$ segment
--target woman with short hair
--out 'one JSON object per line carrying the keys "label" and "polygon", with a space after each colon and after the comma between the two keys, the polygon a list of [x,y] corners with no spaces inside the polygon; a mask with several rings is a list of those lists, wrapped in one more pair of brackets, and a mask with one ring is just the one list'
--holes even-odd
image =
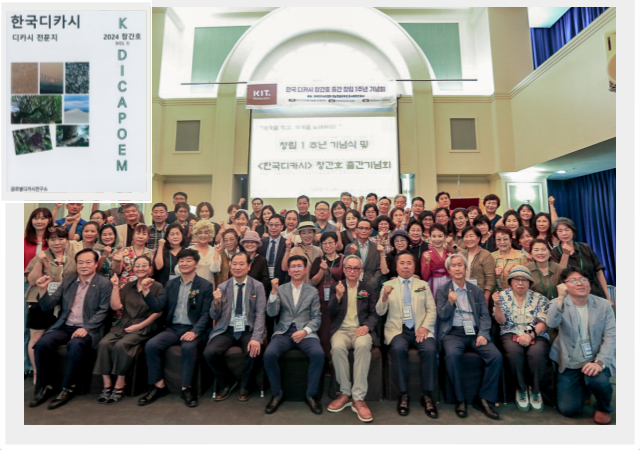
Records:
{"label": "woman with short hair", "polygon": [[473,225],[479,229],[481,233],[481,238],[479,246],[484,249],[491,253],[497,250],[497,246],[493,235],[491,231],[491,220],[485,215],[480,215],[474,220]]}
{"label": "woman with short hair", "polygon": [[[97,348],[96,364],[92,373],[103,376],[103,390],[97,401],[102,404],[116,404],[124,394],[126,376],[132,369],[137,355],[139,346],[145,343],[152,335],[154,322],[163,313],[153,313],[144,300],[142,282],[148,278],[152,270],[152,262],[148,256],[140,255],[133,260],[133,272],[136,278],[119,289],[119,279],[115,274],[111,280],[113,286],[110,302],[111,309],[115,312],[117,319],[107,334],[100,341]],[[148,289],[156,299],[164,288],[155,280]],[[112,379],[115,374],[116,378],[115,386]]]}
{"label": "woman with short hair", "polygon": [[154,273],[153,278],[164,287],[168,281],[179,276],[176,272],[177,262],[178,264],[177,255],[184,247],[185,238],[183,229],[179,224],[173,223],[168,225],[165,231],[165,238],[158,240],[158,246],[154,258]]}
{"label": "woman with short hair", "polygon": [[392,220],[395,226],[395,230],[405,230],[405,212],[403,208],[395,207],[389,212],[389,216]]}
{"label": "woman with short hair", "polygon": [[370,237],[370,241],[374,242],[377,245],[382,245],[385,251],[385,255],[389,254],[393,249],[391,245],[390,238],[391,234],[395,228],[395,225],[389,217],[385,215],[379,215],[373,223],[373,228],[377,231],[377,235],[374,237]]}
{"label": "woman with short hair", "polygon": [[533,234],[533,229],[528,226],[519,227],[516,231],[516,241],[520,251],[528,258],[526,259],[531,259],[530,256],[531,243],[534,239]]}
{"label": "woman with short hair", "polygon": [[450,249],[455,253],[466,248],[462,236],[462,230],[470,225],[467,210],[464,208],[456,208],[451,215],[451,218],[449,224],[449,235],[447,242]]}
{"label": "woman with short hair", "polygon": [[342,247],[338,250],[340,253],[344,253],[344,249],[357,240],[356,230],[357,224],[361,217],[360,213],[354,209],[348,209],[344,217],[344,228],[341,232],[340,240],[341,238]]}
{"label": "woman with short hair", "polygon": [[468,262],[466,280],[475,284],[482,289],[489,308],[491,311],[490,299],[495,286],[495,271],[494,260],[490,252],[480,246],[480,242],[482,234],[478,227],[467,227],[462,230],[462,235],[465,242],[465,249],[460,252]]}
{"label": "woman with short hair", "polygon": [[425,210],[419,214],[418,220],[423,224],[423,230],[424,228],[423,236],[423,240],[429,244],[430,230],[431,226],[435,223],[435,217],[434,213],[430,210]]}
{"label": "woman with short hair", "polygon": [[285,213],[284,218],[284,222],[285,228],[281,234],[286,240],[290,240],[292,243],[292,245],[296,245],[300,243],[300,237],[294,234],[297,228],[299,223],[299,219],[298,212],[294,210],[290,210]]}
{"label": "woman with short hair", "polygon": [[569,257],[568,253],[564,255],[560,263],[550,260],[551,253],[548,248],[547,241],[543,239],[534,239],[531,244],[531,256],[533,260],[526,265],[527,268],[531,273],[534,280],[530,287],[530,289],[541,294],[550,300],[558,297],[557,287],[560,282],[560,276],[562,271],[566,266]]}
{"label": "woman with short hair", "polygon": [[420,260],[421,278],[429,284],[433,296],[435,296],[439,287],[450,281],[450,277],[445,265],[446,258],[453,253],[446,247],[446,228],[441,224],[437,223],[432,225],[429,231],[430,235],[430,249],[424,252]]}
{"label": "woman with short hair", "polygon": [[491,253],[495,263],[496,289],[499,291],[507,288],[507,282],[508,276],[512,268],[518,265],[525,265],[528,261],[526,257],[520,252],[516,250],[512,247],[512,232],[508,227],[498,226],[493,230],[498,251]]}
{"label": "woman with short hair", "polygon": [[149,236],[149,229],[147,225],[140,223],[135,226],[131,247],[124,247],[121,252],[117,252],[114,256],[114,262],[121,261],[119,274],[120,280],[119,284],[120,288],[131,281],[135,280],[135,276],[133,273],[133,264],[135,259],[139,256],[146,256],[152,259],[154,251],[146,247]]}
{"label": "woman with short hair", "polygon": [[[118,261],[114,260],[115,254],[122,249],[119,241],[119,237],[115,226],[111,224],[107,223],[100,228],[98,244],[101,246],[102,250],[100,257],[97,264],[97,273],[109,279],[116,273],[120,272],[121,260]],[[182,229],[182,228],[179,224],[175,224]]]}
{"label": "woman with short hair", "polygon": [[577,231],[575,224],[570,219],[561,217],[554,222],[552,228],[552,234],[559,240],[560,245],[551,251],[551,259],[559,263],[566,252],[569,254],[567,267],[573,267],[582,269],[587,273],[591,287],[591,294],[606,299],[613,305],[608,293],[607,284],[604,274],[605,267],[601,263],[591,247],[588,244],[574,241]]}
{"label": "woman with short hair", "polygon": [[212,223],[214,227],[213,237],[211,244],[215,243],[215,238],[219,232],[221,228],[220,224],[216,223],[214,220],[214,209],[212,205],[208,202],[202,202],[197,205],[195,216],[200,220],[206,220]]}
{"label": "woman with short hair", "polygon": [[[515,377],[517,386],[515,401],[516,405],[520,410],[525,411],[532,409],[539,412],[543,410],[543,404],[540,388],[546,384],[545,373],[549,357],[550,346],[548,339],[546,320],[549,307],[549,300],[542,295],[530,289],[533,279],[528,269],[520,265],[516,265],[511,270],[507,279],[510,288],[493,295],[494,305],[493,315],[496,321],[500,326],[500,338],[511,373]],[[526,382],[530,379],[531,383]]]}

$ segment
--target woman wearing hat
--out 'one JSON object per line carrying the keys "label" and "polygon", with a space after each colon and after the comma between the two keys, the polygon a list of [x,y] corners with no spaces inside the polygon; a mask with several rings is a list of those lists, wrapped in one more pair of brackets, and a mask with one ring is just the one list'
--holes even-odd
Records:
{"label": "woman wearing hat", "polygon": [[534,281],[528,269],[521,265],[516,265],[510,271],[507,281],[511,287],[503,291],[494,293],[494,309],[493,314],[496,321],[500,326],[500,338],[511,373],[516,379],[517,385],[515,401],[517,407],[525,412],[531,408],[535,411],[542,411],[543,405],[540,389],[545,383],[544,376],[548,361],[550,347],[548,339],[546,322],[549,305],[549,300],[544,296],[529,289]]}
{"label": "woman wearing hat", "polygon": [[[300,223],[297,229],[292,234],[300,237],[301,243],[292,249],[290,240],[287,240],[285,254],[282,261],[282,270],[288,272],[288,260],[290,256],[299,255],[305,257],[308,261],[308,267],[311,267],[315,259],[323,255],[323,253],[321,249],[313,244],[316,234],[321,232],[319,229],[315,228],[314,223],[310,221],[306,221]],[[309,283],[309,271],[307,271],[304,282]]]}
{"label": "woman wearing hat", "polygon": [[[408,233],[404,230],[400,229],[396,229],[390,239],[391,245],[393,246],[393,250],[386,256],[386,262],[389,271],[387,275],[388,279],[393,279],[399,277],[396,268],[395,259],[398,253],[405,250],[409,250],[410,239]],[[416,261],[414,278],[420,278],[420,266]]]}
{"label": "woman wearing hat", "polygon": [[575,225],[570,219],[561,217],[554,222],[552,228],[552,233],[561,243],[551,253],[551,259],[559,263],[563,257],[567,252],[569,254],[568,267],[572,267],[579,268],[585,271],[588,275],[591,288],[591,294],[606,299],[613,305],[608,293],[606,280],[604,276],[605,267],[601,263],[591,247],[585,243],[573,242],[578,230]]}
{"label": "woman wearing hat", "polygon": [[265,293],[270,292],[271,286],[269,275],[267,258],[257,253],[257,249],[262,246],[262,242],[257,232],[253,231],[247,231],[244,237],[240,240],[240,244],[244,247],[245,252],[248,254],[250,262],[250,268],[248,275],[264,285]]}

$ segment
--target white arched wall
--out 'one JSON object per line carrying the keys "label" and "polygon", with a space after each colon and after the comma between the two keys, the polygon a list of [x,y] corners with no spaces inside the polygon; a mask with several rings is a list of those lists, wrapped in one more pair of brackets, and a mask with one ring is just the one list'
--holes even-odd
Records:
{"label": "white arched wall", "polygon": [[[227,58],[218,78],[218,82],[260,81],[262,76],[276,75],[275,65],[284,58],[287,51],[321,42],[328,37],[330,42],[339,36],[343,45],[352,45],[353,50],[366,56],[365,60],[379,64],[379,73],[388,78],[417,79],[430,79],[433,73],[422,51],[404,29],[386,15],[372,8],[341,8],[339,18],[329,8],[281,8],[270,13],[249,29],[238,42]],[[400,143],[401,173],[416,173],[416,187],[419,192],[436,192],[436,176],[435,143],[432,89],[430,82],[399,82],[397,92],[413,100],[409,103],[402,102],[406,117],[402,126],[410,128],[413,139]],[[239,157],[238,152],[229,149],[238,149],[237,108],[243,107],[246,87],[233,84],[218,85],[216,106],[213,166],[216,174],[213,179],[211,198],[220,203],[215,209],[224,208],[232,198],[234,159]],[[335,77],[350,80],[350,73],[340,68],[336,68]],[[248,153],[248,139],[245,147],[243,142],[241,146]]]}

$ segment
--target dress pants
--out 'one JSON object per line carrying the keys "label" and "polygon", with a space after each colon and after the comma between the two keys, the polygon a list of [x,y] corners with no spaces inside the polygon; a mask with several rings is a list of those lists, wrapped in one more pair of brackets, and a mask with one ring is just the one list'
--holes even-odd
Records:
{"label": "dress pants", "polygon": [[158,382],[163,379],[163,360],[164,352],[170,347],[174,345],[181,345],[182,355],[182,387],[191,387],[194,372],[197,361],[198,349],[202,341],[200,335],[192,341],[179,340],[184,333],[192,330],[193,326],[189,325],[172,324],[163,331],[148,341],[145,348],[146,360],[148,368],[148,382],[150,385]]}
{"label": "dress pants", "polygon": [[242,388],[247,388],[250,381],[254,366],[256,361],[260,358],[262,353],[254,358],[250,357],[248,349],[248,345],[253,333],[247,326],[239,339],[234,339],[234,327],[227,327],[227,330],[223,333],[214,337],[206,346],[204,353],[204,358],[213,371],[216,381],[220,384],[219,389],[220,390],[235,383],[236,377],[229,368],[226,361],[225,354],[229,348],[235,345],[240,347],[245,357],[245,363],[240,384]]}
{"label": "dress pants", "polygon": [[410,329],[403,325],[402,332],[394,337],[390,343],[390,354],[393,359],[394,372],[398,385],[398,390],[402,393],[408,393],[408,380],[409,376],[408,363],[408,349],[417,347],[421,363],[421,377],[423,394],[431,396],[435,389],[437,366],[437,350],[434,338],[428,338],[419,343],[416,340],[415,329]]}
{"label": "dress pants", "polygon": [[305,353],[310,358],[310,363],[308,371],[306,398],[314,397],[317,393],[324,363],[324,352],[318,339],[314,338],[305,338],[299,343],[295,343],[291,337],[298,329],[292,324],[285,333],[274,335],[271,340],[264,354],[264,366],[271,386],[272,394],[276,397],[282,395],[281,382],[281,377],[279,365],[279,358],[290,350],[296,348]]}
{"label": "dress pants", "polygon": [[[346,395],[351,396],[357,401],[364,400],[368,387],[368,377],[370,365],[372,341],[370,332],[356,338],[355,335],[356,328],[341,329],[335,332],[331,338],[331,352],[333,364],[337,380],[340,386],[341,392]],[[353,388],[351,382],[349,361],[348,356],[350,348],[354,350],[353,380]]]}
{"label": "dress pants", "polygon": [[583,408],[585,397],[585,392],[592,392],[596,398],[595,409],[604,412],[612,412],[611,402],[612,398],[612,386],[609,380],[610,376],[610,372],[607,367],[597,375],[593,377],[583,374],[580,369],[572,369],[566,368],[563,373],[558,373],[557,397],[558,409],[560,413],[566,416],[573,416],[579,414]]}
{"label": "dress pants", "polygon": [[489,341],[485,346],[476,346],[477,335],[466,335],[463,327],[452,327],[448,334],[442,338],[442,342],[445,352],[445,358],[447,373],[453,385],[457,402],[465,399],[461,376],[461,359],[463,354],[467,348],[471,349],[481,357],[485,365],[484,373],[480,390],[478,395],[481,399],[485,399],[490,403],[496,403],[498,400],[498,385],[500,373],[502,366],[502,355],[492,342]]}
{"label": "dress pants", "polygon": [[504,355],[509,365],[511,374],[516,377],[517,384],[520,391],[526,391],[528,384],[526,374],[526,367],[528,368],[528,372],[531,376],[531,381],[530,385],[533,393],[540,394],[540,389],[547,366],[550,348],[547,338],[537,337],[535,344],[527,347],[522,346],[512,340],[515,333],[508,333],[500,336]]}
{"label": "dress pants", "polygon": [[74,327],[64,325],[59,329],[50,331],[44,334],[34,346],[36,369],[38,374],[37,381],[38,387],[43,387],[53,383],[52,372],[56,371],[57,348],[61,345],[67,344],[67,353],[66,364],[62,384],[62,388],[70,388],[76,384],[78,380],[78,373],[83,363],[85,363],[92,351],[92,337],[88,334],[82,338],[71,338],[74,332],[82,327]]}

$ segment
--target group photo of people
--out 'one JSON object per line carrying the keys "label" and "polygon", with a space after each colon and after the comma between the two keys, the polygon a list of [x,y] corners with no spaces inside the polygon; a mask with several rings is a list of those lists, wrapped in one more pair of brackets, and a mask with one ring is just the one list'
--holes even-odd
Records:
{"label": "group photo of people", "polygon": [[[102,211],[97,203],[70,203],[34,208],[26,221],[24,235],[24,347],[25,417],[34,409],[72,409],[80,396],[102,406],[134,402],[152,416],[167,396],[178,395],[187,408],[210,402],[221,406],[238,400],[269,415],[287,408],[287,403],[304,401],[312,414],[353,414],[360,422],[373,422],[376,415],[393,409],[400,416],[426,414],[421,423],[442,423],[444,414],[464,424],[467,417],[504,421],[510,413],[559,414],[568,418],[591,417],[589,423],[608,424],[615,420],[614,395],[616,334],[615,288],[606,284],[605,267],[589,243],[576,241],[580,231],[549,196],[548,212],[536,211],[529,203],[507,210],[495,193],[478,199],[478,206],[451,209],[451,194],[443,191],[430,198],[370,194],[358,197],[344,191],[336,202],[314,201],[304,194],[292,199],[290,209],[276,209],[259,198],[242,199],[217,214],[209,201],[192,202],[186,192],[175,192],[171,202],[146,205],[127,203]],[[527,424],[525,416],[519,417],[514,423]]]}

